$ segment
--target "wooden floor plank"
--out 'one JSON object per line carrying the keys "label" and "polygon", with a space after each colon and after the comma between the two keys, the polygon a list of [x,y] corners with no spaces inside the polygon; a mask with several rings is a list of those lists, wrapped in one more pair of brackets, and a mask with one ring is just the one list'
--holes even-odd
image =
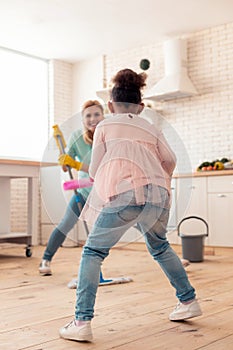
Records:
{"label": "wooden floor plank", "polygon": [[[121,350],[182,349],[233,349],[232,343],[233,331],[233,303],[232,290],[233,276],[232,272],[233,254],[233,249],[213,248],[213,254],[205,256],[204,263],[193,263],[188,267],[187,272],[191,282],[195,286],[203,311],[203,316],[188,322],[178,323],[169,321],[168,316],[176,302],[174,292],[160,268],[150,257],[143,244],[132,244],[112,251],[111,256],[104,262],[103,269],[105,276],[129,276],[133,277],[134,282],[121,285],[99,287],[96,306],[96,315],[93,321],[94,342],[82,344],[63,340],[59,338],[58,329],[73,318],[75,299],[75,290],[67,289],[67,282],[76,275],[81,253],[81,248],[61,248],[55,257],[52,265],[53,275],[49,277],[43,277],[38,275],[38,266],[44,247],[33,247],[33,258],[27,258],[22,255],[22,247],[0,247],[0,298],[1,302],[0,319],[0,344],[4,350],[42,350],[91,349],[100,350],[117,349]],[[181,247],[174,247],[179,253]]]}

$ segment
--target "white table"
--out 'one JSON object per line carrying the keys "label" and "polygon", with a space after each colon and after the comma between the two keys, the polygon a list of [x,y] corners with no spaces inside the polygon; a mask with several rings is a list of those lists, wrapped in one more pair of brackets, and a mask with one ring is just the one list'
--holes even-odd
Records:
{"label": "white table", "polygon": [[[39,178],[40,162],[23,160],[4,159],[0,159],[0,242],[9,242],[21,244],[26,244],[26,256],[31,256],[31,245],[35,245],[38,244],[39,222]],[[10,203],[11,193],[10,184],[12,178],[26,178],[28,187],[27,215],[28,219],[27,228],[27,232],[10,232]]]}

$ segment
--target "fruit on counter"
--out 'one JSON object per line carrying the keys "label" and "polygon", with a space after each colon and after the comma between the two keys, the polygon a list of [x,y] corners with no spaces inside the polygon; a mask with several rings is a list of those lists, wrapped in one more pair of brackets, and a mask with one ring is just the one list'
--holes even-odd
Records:
{"label": "fruit on counter", "polygon": [[224,168],[224,163],[220,161],[216,161],[214,165],[214,170],[223,170]]}
{"label": "fruit on counter", "polygon": [[233,161],[231,161],[227,158],[222,158],[221,160],[217,159],[211,162],[207,161],[203,162],[202,164],[198,166],[197,171],[204,171],[219,170],[223,170],[230,167],[228,164],[230,163],[228,162],[233,162]]}
{"label": "fruit on counter", "polygon": [[[206,161],[204,162],[199,166],[198,165],[197,171],[203,170],[207,170],[207,167],[211,165],[210,162]],[[206,169],[203,169],[204,168]]]}
{"label": "fruit on counter", "polygon": [[211,165],[207,167],[207,171],[209,171],[213,170],[213,166]]}
{"label": "fruit on counter", "polygon": [[231,161],[227,158],[223,158],[219,161],[222,162],[223,164],[228,162]]}

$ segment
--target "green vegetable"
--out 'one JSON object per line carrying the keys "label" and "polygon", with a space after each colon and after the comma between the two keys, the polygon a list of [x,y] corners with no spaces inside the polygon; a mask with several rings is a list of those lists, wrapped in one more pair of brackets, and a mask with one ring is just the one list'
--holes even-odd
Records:
{"label": "green vegetable", "polygon": [[220,162],[225,163],[229,162],[229,159],[225,158],[222,158],[220,161]]}

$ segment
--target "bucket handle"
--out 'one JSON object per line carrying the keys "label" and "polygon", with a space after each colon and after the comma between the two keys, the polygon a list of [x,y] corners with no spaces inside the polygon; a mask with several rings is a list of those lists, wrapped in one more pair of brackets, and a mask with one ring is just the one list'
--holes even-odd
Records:
{"label": "bucket handle", "polygon": [[203,218],[196,216],[190,216],[183,218],[179,223],[177,228],[178,234],[179,237],[180,235],[180,227],[183,222],[189,219],[197,219],[203,221],[206,226],[207,231],[206,232],[205,236],[208,236],[209,234],[209,227],[207,223]]}

